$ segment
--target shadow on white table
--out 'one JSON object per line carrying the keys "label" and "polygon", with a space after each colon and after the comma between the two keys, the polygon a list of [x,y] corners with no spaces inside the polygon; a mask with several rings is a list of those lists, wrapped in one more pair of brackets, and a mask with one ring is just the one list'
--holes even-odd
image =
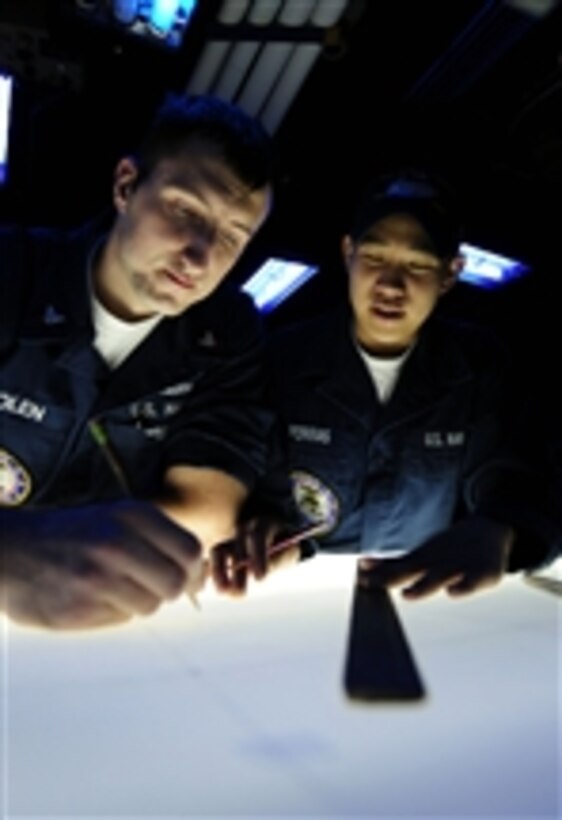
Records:
{"label": "shadow on white table", "polygon": [[441,594],[423,602],[394,601],[429,695],[421,703],[358,705],[346,700],[342,683],[355,560],[342,556],[317,558],[253,586],[246,600],[231,600],[204,590],[199,613],[185,599],[165,607],[156,615],[115,629],[79,634],[51,634],[16,626],[3,619],[2,766],[4,820],[19,818],[178,818],[205,817],[534,818],[560,818],[560,600],[513,577],[492,591],[454,602]]}

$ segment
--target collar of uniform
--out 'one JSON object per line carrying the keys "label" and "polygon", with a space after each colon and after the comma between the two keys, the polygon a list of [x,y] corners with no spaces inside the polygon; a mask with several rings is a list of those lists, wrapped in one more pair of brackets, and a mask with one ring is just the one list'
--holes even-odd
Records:
{"label": "collar of uniform", "polygon": [[433,317],[426,324],[420,334],[416,345],[404,366],[392,397],[386,406],[383,416],[393,425],[401,422],[404,418],[415,415],[441,400],[457,386],[473,379],[476,371],[461,342],[462,327]]}
{"label": "collar of uniform", "polygon": [[374,386],[354,345],[350,331],[350,319],[347,311],[337,310],[311,320],[288,335],[280,336],[276,356],[290,381],[296,372],[301,386],[318,391],[327,399],[364,426],[370,427],[377,404]]}
{"label": "collar of uniform", "polygon": [[110,225],[110,215],[105,215],[75,230],[34,230],[32,245],[35,259],[34,285],[29,299],[22,336],[31,339],[66,347],[70,342],[70,347],[87,343],[93,338],[93,331],[89,277],[89,261],[94,248],[102,240]]}
{"label": "collar of uniform", "polygon": [[111,213],[105,212],[71,234],[68,239],[67,247],[64,251],[59,266],[60,281],[65,293],[65,307],[69,318],[75,331],[81,331],[91,339],[94,332],[92,318],[90,271],[92,255],[100,245],[104,237],[110,229],[113,217]]}

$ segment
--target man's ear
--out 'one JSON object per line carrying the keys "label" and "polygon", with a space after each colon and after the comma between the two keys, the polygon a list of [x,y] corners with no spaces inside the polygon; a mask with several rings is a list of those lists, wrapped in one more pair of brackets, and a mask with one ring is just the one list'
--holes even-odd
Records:
{"label": "man's ear", "polygon": [[465,265],[465,257],[458,255],[451,259],[446,263],[444,276],[441,285],[441,294],[445,293],[451,289],[458,279]]}
{"label": "man's ear", "polygon": [[352,262],[355,251],[355,245],[353,241],[349,235],[345,235],[342,240],[341,245],[342,254],[344,263],[348,271]]}
{"label": "man's ear", "polygon": [[113,195],[114,205],[119,213],[124,213],[127,207],[129,199],[138,178],[138,168],[133,158],[129,157],[123,157],[117,164],[114,172]]}

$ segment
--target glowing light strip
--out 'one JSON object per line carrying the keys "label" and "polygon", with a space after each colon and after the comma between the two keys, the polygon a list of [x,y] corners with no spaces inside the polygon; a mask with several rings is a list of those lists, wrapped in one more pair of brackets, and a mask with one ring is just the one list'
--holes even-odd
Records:
{"label": "glowing light strip", "polygon": [[8,144],[12,90],[13,82],[11,77],[0,74],[0,184],[4,182],[7,175],[8,153]]}
{"label": "glowing light strip", "polygon": [[250,295],[259,309],[263,312],[271,311],[318,272],[318,266],[311,265],[301,262],[270,258],[242,286],[242,290]]}
{"label": "glowing light strip", "polygon": [[500,255],[470,244],[465,243],[460,246],[460,252],[465,258],[465,266],[459,278],[460,280],[480,287],[493,288],[498,287],[529,272],[529,267],[522,262]]}

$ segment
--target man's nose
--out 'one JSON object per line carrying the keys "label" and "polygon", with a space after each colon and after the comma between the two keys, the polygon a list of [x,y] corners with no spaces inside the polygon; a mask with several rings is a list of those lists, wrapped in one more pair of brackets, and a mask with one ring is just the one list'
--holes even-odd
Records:
{"label": "man's nose", "polygon": [[210,255],[215,239],[215,231],[209,226],[197,226],[195,229],[191,230],[184,243],[183,252],[183,257],[188,264],[194,266],[203,267],[208,263]]}
{"label": "man's nose", "polygon": [[380,269],[376,281],[377,287],[393,290],[404,290],[405,286],[405,272],[403,267],[400,263],[389,261]]}

